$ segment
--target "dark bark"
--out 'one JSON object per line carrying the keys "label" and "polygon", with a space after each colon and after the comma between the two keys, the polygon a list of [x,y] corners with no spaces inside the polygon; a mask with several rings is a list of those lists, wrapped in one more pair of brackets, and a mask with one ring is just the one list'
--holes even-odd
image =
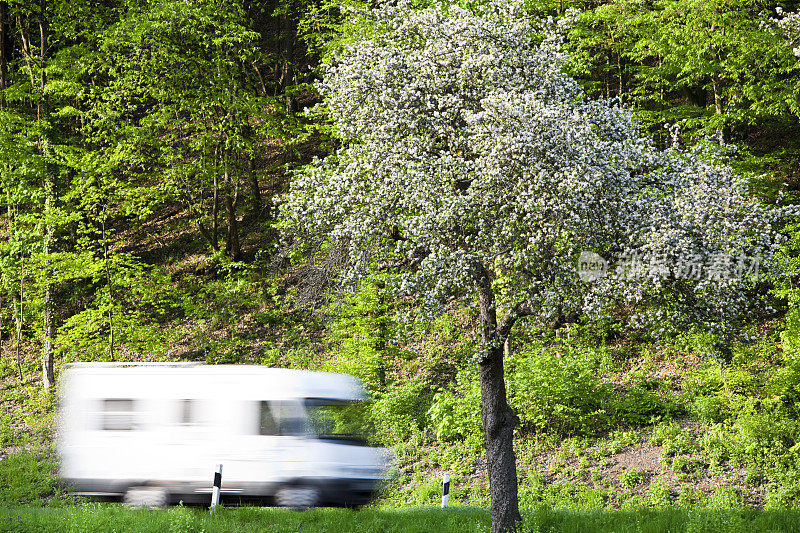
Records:
{"label": "dark bark", "polygon": [[498,326],[491,275],[480,266],[477,287],[480,315],[480,324],[482,351],[482,356],[479,367],[481,394],[481,413],[487,453],[487,462],[491,502],[491,520],[493,533],[498,533],[516,530],[521,518],[519,511],[515,453],[513,449],[513,431],[519,420],[508,404],[504,378],[503,349],[505,339],[517,316],[514,309]]}
{"label": "dark bark", "polygon": [[[198,204],[200,209],[205,209],[204,200],[196,200],[191,193],[191,189],[190,180],[187,180],[185,190],[183,191],[186,204],[189,213],[196,221],[197,227],[203,237],[215,253],[219,250],[216,225],[216,211],[214,206],[218,204],[216,189],[216,173],[215,178],[214,197],[212,201],[212,226],[210,230],[203,222],[203,214],[198,211]],[[196,178],[195,174],[190,178]]]}
{"label": "dark bark", "polygon": [[720,88],[720,83],[717,77],[715,75],[712,79],[713,94],[714,96],[715,114],[719,115],[723,114],[723,109],[722,98]]}
{"label": "dark bark", "polygon": [[[721,83],[717,76],[712,76],[712,84],[715,109],[715,114],[720,115],[724,114],[723,101],[721,93]],[[724,143],[728,139],[724,128],[720,127],[717,132],[720,142]]]}
{"label": "dark bark", "polygon": [[226,250],[233,261],[241,261],[241,249],[237,216],[236,211],[238,197],[237,193],[232,191],[232,186],[229,173],[226,167],[224,176],[226,189],[224,198],[224,202],[227,218],[227,229]]}
{"label": "dark bark", "polygon": [[202,236],[204,237],[211,247],[213,251],[217,252],[219,249],[218,245],[212,237],[211,233],[202,222],[198,221],[197,226]]}
{"label": "dark bark", "polygon": [[267,94],[267,88],[264,81],[263,77],[258,67],[255,63],[251,63],[257,75],[262,96]]}

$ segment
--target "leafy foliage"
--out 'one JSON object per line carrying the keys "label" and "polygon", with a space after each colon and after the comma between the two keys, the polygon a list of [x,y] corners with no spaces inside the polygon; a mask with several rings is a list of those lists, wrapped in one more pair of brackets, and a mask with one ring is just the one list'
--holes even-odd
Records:
{"label": "leafy foliage", "polygon": [[51,495],[55,489],[55,481],[53,473],[57,466],[53,458],[40,452],[24,452],[11,455],[0,462],[0,505],[5,506],[24,504],[39,505],[43,503],[41,498]]}

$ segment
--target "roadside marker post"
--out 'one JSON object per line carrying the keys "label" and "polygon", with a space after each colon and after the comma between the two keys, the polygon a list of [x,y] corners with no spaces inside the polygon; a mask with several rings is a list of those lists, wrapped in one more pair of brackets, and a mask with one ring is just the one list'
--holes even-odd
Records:
{"label": "roadside marker post", "polygon": [[211,504],[212,509],[219,504],[220,497],[221,485],[222,464],[218,464],[214,476]]}
{"label": "roadside marker post", "polygon": [[446,508],[449,503],[449,496],[450,476],[450,472],[445,472],[443,476],[442,492],[442,496],[441,507]]}

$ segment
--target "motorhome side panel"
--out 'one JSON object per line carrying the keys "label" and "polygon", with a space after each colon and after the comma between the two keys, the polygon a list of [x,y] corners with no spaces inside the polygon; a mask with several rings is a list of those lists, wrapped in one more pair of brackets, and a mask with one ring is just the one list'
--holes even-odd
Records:
{"label": "motorhome side panel", "polygon": [[259,496],[270,495],[283,486],[294,486],[300,481],[316,484],[330,502],[365,502],[383,477],[385,462],[379,449],[347,446],[310,438],[302,429],[305,415],[302,397],[340,397],[346,400],[363,398],[363,390],[355,378],[299,371],[280,371],[258,367],[193,366],[185,367],[84,365],[64,371],[61,382],[58,439],[62,478],[80,492],[121,495],[134,486],[159,486],[173,496],[208,493],[216,464],[224,464],[225,494]]}

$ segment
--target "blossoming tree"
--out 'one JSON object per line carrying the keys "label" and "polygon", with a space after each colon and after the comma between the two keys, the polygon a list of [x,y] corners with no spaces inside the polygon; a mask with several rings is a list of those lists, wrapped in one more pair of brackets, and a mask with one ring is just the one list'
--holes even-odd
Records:
{"label": "blossoming tree", "polygon": [[[323,236],[348,250],[344,279],[354,281],[377,269],[391,267],[400,273],[397,290],[418,297],[429,310],[446,303],[471,301],[479,306],[480,346],[476,347],[490,487],[493,532],[513,530],[519,520],[516,469],[512,440],[517,418],[507,403],[503,364],[503,344],[517,321],[526,315],[550,322],[573,312],[601,311],[623,303],[647,320],[701,321],[724,328],[747,301],[746,278],[754,273],[752,257],[768,257],[775,245],[767,211],[749,198],[743,185],[728,169],[691,154],[657,150],[640,132],[628,112],[607,102],[586,101],[576,83],[562,73],[563,58],[557,36],[531,26],[517,3],[491,2],[479,14],[454,6],[418,10],[402,0],[366,13],[372,22],[363,39],[341,51],[325,68],[320,90],[342,148],[298,174],[283,209],[287,228]],[[575,266],[588,250],[594,258],[628,257],[622,268],[579,277]],[[674,266],[688,263],[698,267],[685,271]]]}
{"label": "blossoming tree", "polygon": [[795,56],[800,57],[800,11],[786,13],[779,6],[776,11],[780,18],[775,24],[792,47],[793,52]]}

